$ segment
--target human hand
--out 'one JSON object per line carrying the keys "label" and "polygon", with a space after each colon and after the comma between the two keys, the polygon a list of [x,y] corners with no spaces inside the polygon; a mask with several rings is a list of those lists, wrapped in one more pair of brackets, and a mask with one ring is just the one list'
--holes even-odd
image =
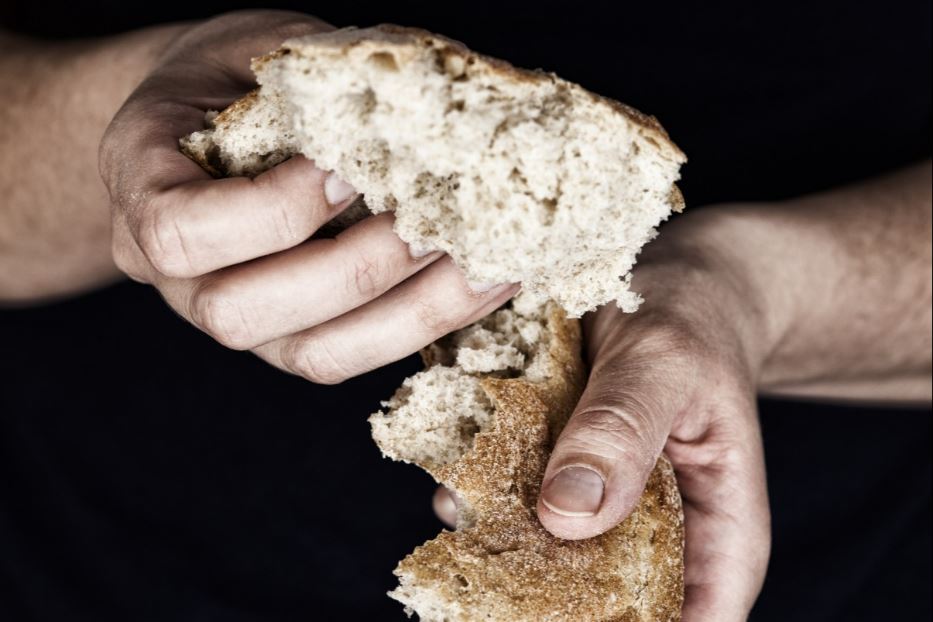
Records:
{"label": "human hand", "polygon": [[[753,205],[733,204],[700,210],[675,219],[644,252],[634,273],[633,288],[647,299],[640,311],[627,317],[612,309],[603,309],[584,324],[592,375],[576,412],[557,443],[547,471],[538,508],[541,521],[553,534],[568,538],[588,537],[612,527],[630,511],[661,448],[675,466],[684,501],[686,524],[686,583],[685,622],[745,620],[761,587],[769,554],[769,517],[760,434],[755,411],[755,391],[810,398],[930,403],[930,220],[930,160],[872,180],[776,203]],[[555,477],[563,468],[587,467],[571,472],[566,484]]]}
{"label": "human hand", "polygon": [[[737,622],[745,620],[761,588],[770,552],[770,523],[762,448],[756,410],[756,381],[768,329],[763,323],[757,284],[750,284],[732,258],[718,253],[716,249],[734,247],[718,239],[718,210],[705,210],[677,218],[644,252],[635,271],[633,288],[647,300],[639,311],[628,316],[610,304],[584,319],[584,333],[591,374],[577,409],[556,444],[546,474],[537,513],[544,526],[556,536],[568,539],[589,538],[611,529],[627,517],[637,503],[659,455],[663,450],[674,465],[684,501],[686,537],[684,622]],[[455,501],[441,488],[433,501],[436,513],[450,525],[456,518]]]}
{"label": "human hand", "polygon": [[646,301],[639,311],[629,316],[608,305],[585,321],[586,346],[592,374],[573,416],[556,443],[545,476],[537,513],[544,526],[557,536],[572,539],[592,537],[617,525],[636,505],[659,453],[663,450],[673,463],[684,502],[686,538],[684,622],[745,621],[761,588],[770,552],[770,524],[762,447],[756,409],[756,381],[768,333],[758,296],[759,284],[750,283],[730,255],[718,253],[715,232],[719,214],[713,211],[682,217],[669,226],[662,237],[646,249],[635,272],[633,289],[642,293]]}
{"label": "human hand", "polygon": [[319,228],[355,200],[354,189],[302,157],[295,157],[254,178],[213,179],[179,151],[178,138],[203,128],[204,110],[221,108],[256,86],[249,68],[250,58],[276,48],[286,38],[331,30],[331,26],[303,14],[278,11],[243,11],[223,15],[189,28],[168,45],[159,62],[115,116],[100,146],[100,170],[111,197],[114,260],[119,268],[135,280],[153,285],[179,314],[229,348],[252,351],[275,366],[318,383],[335,383],[404,357],[445,334],[481,318],[516,293],[517,285],[469,284],[447,256],[414,252],[394,234],[392,214],[369,217],[331,239],[308,240]]}

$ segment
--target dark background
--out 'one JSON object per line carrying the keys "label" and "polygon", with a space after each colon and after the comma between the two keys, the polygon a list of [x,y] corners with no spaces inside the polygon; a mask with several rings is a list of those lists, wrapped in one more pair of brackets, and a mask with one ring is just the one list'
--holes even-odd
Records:
{"label": "dark background", "polygon": [[[248,354],[227,351],[178,319],[150,288],[126,283],[76,299],[33,309],[0,312],[0,620],[280,621],[330,619],[332,610],[351,620],[402,620],[401,608],[384,597],[395,561],[440,528],[430,511],[431,480],[414,467],[382,461],[364,419],[418,365],[411,359],[336,387],[318,387],[275,371]],[[689,157],[682,186],[690,208],[721,201],[781,199],[871,176],[930,156],[931,18],[929,2],[776,4],[624,3],[602,6],[590,3],[358,3],[335,4],[291,3],[338,25],[367,25],[387,21],[433,29],[523,66],[544,68],[657,116]],[[774,520],[775,547],[769,577],[753,620],[925,620],[931,617],[931,412],[766,401],[761,404]],[[192,5],[106,1],[89,4],[54,2],[9,3],[0,8],[0,24],[47,38],[101,35],[157,22],[202,17],[247,5],[207,1]]]}

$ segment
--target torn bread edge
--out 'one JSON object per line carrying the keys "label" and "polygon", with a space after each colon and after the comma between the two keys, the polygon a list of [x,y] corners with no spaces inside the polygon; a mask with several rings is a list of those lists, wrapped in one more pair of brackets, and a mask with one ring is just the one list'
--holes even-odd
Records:
{"label": "torn bread edge", "polygon": [[578,321],[568,319],[555,303],[538,306],[520,294],[510,305],[428,347],[423,353],[427,368],[408,379],[370,420],[375,440],[386,457],[418,465],[460,496],[457,532],[444,532],[402,560],[395,572],[401,584],[389,594],[425,622],[528,621],[583,621],[668,622],[679,620],[683,599],[683,513],[673,469],[662,455],[633,514],[618,527],[596,538],[578,542],[562,541],[549,534],[538,521],[535,509],[541,480],[552,446],[577,402],[585,380]]}

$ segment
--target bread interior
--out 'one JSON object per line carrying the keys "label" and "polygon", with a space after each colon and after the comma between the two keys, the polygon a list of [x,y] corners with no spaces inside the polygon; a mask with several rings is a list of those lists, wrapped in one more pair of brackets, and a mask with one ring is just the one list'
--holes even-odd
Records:
{"label": "bread interior", "polygon": [[[613,300],[625,311],[635,311],[641,298],[629,289],[629,274],[639,249],[655,235],[655,227],[683,202],[674,184],[684,157],[655,121],[627,107],[599,97],[550,74],[522,71],[470,52],[458,44],[429,34],[389,29],[372,31],[346,30],[288,42],[283,50],[253,63],[262,88],[209,121],[210,127],[183,140],[186,150],[218,172],[254,175],[297,153],[303,153],[323,169],[332,170],[365,195],[365,206],[373,212],[394,211],[396,232],[407,243],[421,250],[441,250],[450,256],[471,280],[481,282],[518,282],[539,300],[555,300],[571,318]],[[345,226],[368,214],[364,205],[343,213],[335,224]]]}
{"label": "bread interior", "polygon": [[[371,418],[374,438],[387,456],[397,460],[419,464],[430,470],[456,461],[472,449],[475,437],[494,426],[495,407],[484,389],[481,380],[488,377],[511,378],[520,376],[528,382],[546,381],[547,336],[545,312],[528,298],[520,296],[512,302],[487,317],[432,344],[424,353],[428,366],[424,370],[405,380],[401,388],[383,404],[384,409]],[[470,511],[460,508],[468,523]]]}

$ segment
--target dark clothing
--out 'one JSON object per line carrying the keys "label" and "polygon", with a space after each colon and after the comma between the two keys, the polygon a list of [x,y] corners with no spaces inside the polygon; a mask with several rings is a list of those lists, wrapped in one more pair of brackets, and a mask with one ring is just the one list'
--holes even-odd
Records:
{"label": "dark clothing", "polygon": [[[277,622],[338,618],[322,612],[340,610],[348,620],[403,620],[401,608],[385,597],[395,561],[440,528],[430,511],[431,479],[413,467],[381,460],[364,419],[417,365],[413,358],[335,387],[316,386],[273,369],[249,354],[227,351],[175,316],[151,288],[128,283],[58,304],[0,313],[0,620],[182,621]],[[681,183],[689,206],[732,200],[766,200],[791,197],[871,176],[930,156],[931,64],[930,2],[921,1],[860,6],[834,1],[756,10],[750,2],[719,9],[708,4],[627,3],[614,13],[590,5],[483,3],[293,3],[337,25],[394,22],[438,31],[522,66],[543,68],[656,115],[690,158]],[[772,568],[753,621],[920,620],[931,618],[931,413],[767,401],[761,405],[775,525]],[[195,7],[107,1],[88,6],[51,1],[0,7],[6,26],[23,32],[56,37],[104,34],[160,21],[206,16],[236,7],[236,3],[201,2]]]}

